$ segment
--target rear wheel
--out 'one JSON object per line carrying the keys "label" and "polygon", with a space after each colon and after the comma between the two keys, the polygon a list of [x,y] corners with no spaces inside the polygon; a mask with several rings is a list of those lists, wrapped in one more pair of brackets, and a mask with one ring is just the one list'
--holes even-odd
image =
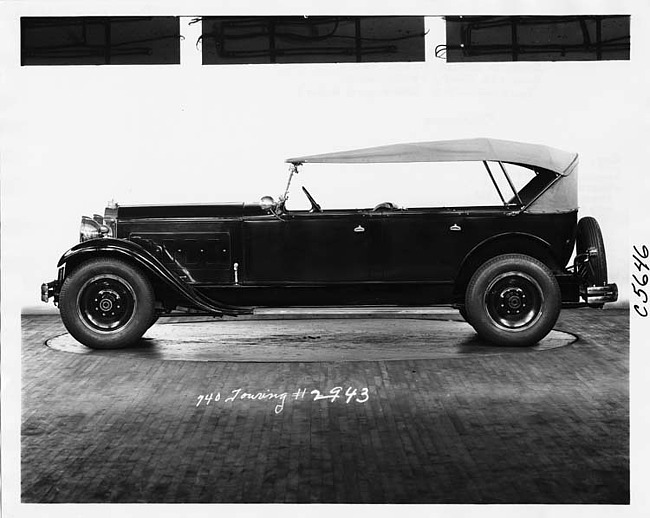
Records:
{"label": "rear wheel", "polygon": [[482,265],[472,277],[466,290],[465,307],[469,320],[479,335],[486,340],[497,345],[516,346],[527,346],[535,344],[547,335],[556,323],[561,307],[561,296],[559,286],[551,271],[540,261],[532,257],[519,254],[508,254],[496,257]]}
{"label": "rear wheel", "polygon": [[104,258],[100,258],[83,263],[66,278],[61,289],[59,306],[63,323],[72,336],[86,346],[97,349],[110,349],[127,347],[138,341],[154,320],[154,292],[148,280],[140,271],[124,261]]}
{"label": "rear wheel", "polygon": [[592,286],[605,286],[607,283],[607,264],[603,238],[599,225],[594,217],[584,217],[578,222],[576,240],[576,253],[579,255],[591,252],[585,271],[585,278],[588,284]]}

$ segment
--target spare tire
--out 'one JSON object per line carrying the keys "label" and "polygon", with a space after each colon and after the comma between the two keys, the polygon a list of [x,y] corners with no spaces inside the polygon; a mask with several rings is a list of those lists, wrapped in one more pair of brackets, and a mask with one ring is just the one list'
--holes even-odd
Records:
{"label": "spare tire", "polygon": [[594,286],[603,286],[607,284],[607,265],[605,249],[601,231],[598,223],[594,217],[584,217],[579,220],[577,227],[576,246],[576,252],[578,255],[587,253],[590,249],[594,249],[597,254],[590,256],[586,269],[586,279],[589,285]]}

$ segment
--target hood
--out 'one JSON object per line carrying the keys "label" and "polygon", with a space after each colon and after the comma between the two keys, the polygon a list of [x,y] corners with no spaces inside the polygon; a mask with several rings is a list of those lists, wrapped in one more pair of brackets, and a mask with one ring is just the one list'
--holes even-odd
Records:
{"label": "hood", "polygon": [[174,205],[130,205],[118,206],[117,215],[117,220],[142,219],[190,218],[238,218],[251,215],[261,215],[265,213],[258,204],[248,204],[241,203],[196,204]]}

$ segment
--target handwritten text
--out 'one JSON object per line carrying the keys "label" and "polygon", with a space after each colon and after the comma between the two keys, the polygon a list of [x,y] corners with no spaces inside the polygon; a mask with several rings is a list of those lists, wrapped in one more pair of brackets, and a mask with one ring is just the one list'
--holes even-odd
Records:
{"label": "handwritten text", "polygon": [[287,399],[299,400],[326,401],[333,403],[340,399],[344,404],[365,403],[370,399],[368,388],[361,388],[347,387],[344,392],[344,387],[338,385],[327,392],[323,392],[317,389],[298,388],[293,392],[275,392],[267,390],[259,391],[249,391],[239,388],[232,390],[228,393],[214,392],[197,395],[196,406],[220,403],[226,405],[232,404],[243,401],[266,401],[274,403],[274,413],[279,414],[284,410]]}

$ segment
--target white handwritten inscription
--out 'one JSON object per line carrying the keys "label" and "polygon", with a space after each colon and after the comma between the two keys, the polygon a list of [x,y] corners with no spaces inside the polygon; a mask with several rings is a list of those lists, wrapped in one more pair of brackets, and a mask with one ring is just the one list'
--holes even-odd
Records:
{"label": "white handwritten inscription", "polygon": [[315,389],[310,391],[306,388],[300,388],[290,394],[287,392],[278,393],[267,390],[256,392],[248,392],[241,388],[232,390],[229,395],[222,396],[221,392],[205,394],[201,394],[197,396],[197,407],[203,404],[208,405],[212,403],[223,402],[223,404],[233,404],[240,401],[269,401],[275,403],[274,410],[276,414],[280,414],[284,409],[286,400],[290,397],[296,400],[309,400],[310,395],[313,401],[325,400],[333,403],[340,398],[345,404],[356,403],[366,403],[369,399],[369,395],[368,388],[357,389],[349,386],[343,393],[344,387],[336,386],[327,393],[323,393],[319,390]]}

